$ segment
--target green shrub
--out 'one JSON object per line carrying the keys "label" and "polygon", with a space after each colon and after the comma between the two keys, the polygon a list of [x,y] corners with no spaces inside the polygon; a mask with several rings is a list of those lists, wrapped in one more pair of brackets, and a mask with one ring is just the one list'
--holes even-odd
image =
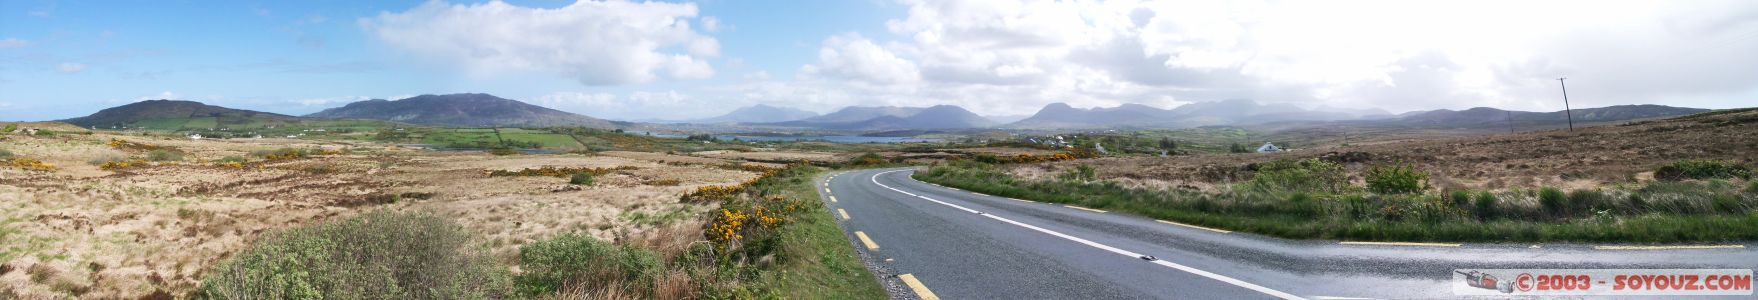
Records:
{"label": "green shrub", "polygon": [[[15,154],[8,150],[4,149],[0,149],[0,159],[10,158],[14,156]],[[1755,187],[1758,187],[1758,185],[1755,185]]]}
{"label": "green shrub", "polygon": [[998,157],[994,155],[984,153],[986,154],[978,154],[973,157],[974,161],[983,163],[988,164],[1000,164],[1004,162]]}
{"label": "green shrub", "polygon": [[1450,199],[1454,207],[1464,208],[1471,204],[1471,200],[1469,191],[1463,190],[1456,190],[1450,193]]}
{"label": "green shrub", "polygon": [[9,123],[3,128],[5,129],[0,129],[0,133],[10,133],[17,130],[18,126],[18,125],[13,123]]}
{"label": "green shrub", "polygon": [[1388,165],[1381,165],[1373,167],[1367,174],[1365,180],[1370,191],[1382,194],[1396,194],[1420,192],[1426,188],[1428,175],[1416,169],[1414,165],[1399,162]]}
{"label": "green shrub", "polygon": [[1294,160],[1282,159],[1258,165],[1256,172],[1251,180],[1251,185],[1275,190],[1313,192],[1338,193],[1345,191],[1349,185],[1348,179],[1344,168],[1339,164],[1318,159]]}
{"label": "green shrub", "polygon": [[1569,193],[1569,204],[1572,212],[1595,211],[1608,209],[1610,205],[1610,197],[1606,195],[1601,191],[1596,189],[1579,189]]}
{"label": "green shrub", "polygon": [[1073,168],[1066,170],[1057,176],[1058,179],[1067,181],[1088,182],[1097,180],[1096,172],[1094,168],[1084,163]]}
{"label": "green shrub", "polygon": [[656,255],[644,249],[617,246],[591,237],[570,233],[522,246],[519,256],[522,273],[514,279],[519,292],[528,296],[543,295],[567,288],[596,284],[607,284],[615,282],[635,283],[652,282],[651,278],[659,271],[660,263]]}
{"label": "green shrub", "polygon": [[1712,202],[1715,208],[1720,211],[1730,213],[1742,213],[1746,208],[1741,204],[1738,196],[1727,194],[1718,194],[1712,197]]}
{"label": "green shrub", "polygon": [[593,177],[591,173],[576,173],[571,176],[569,183],[576,185],[593,185]]}
{"label": "green shrub", "polygon": [[1564,192],[1559,189],[1550,187],[1545,187],[1539,190],[1538,197],[1542,208],[1548,213],[1553,216],[1563,216],[1568,208],[1565,202],[1567,200]]}
{"label": "green shrub", "polygon": [[514,155],[521,154],[519,150],[511,148],[501,147],[503,148],[495,148],[490,150],[489,153],[493,155],[500,156]]}
{"label": "green shrub", "polygon": [[1488,191],[1482,191],[1477,196],[1473,208],[1473,213],[1478,216],[1480,220],[1487,220],[1495,218],[1497,213],[1497,204],[1498,200],[1494,194]]}
{"label": "green shrub", "polygon": [[1747,193],[1758,194],[1758,181],[1749,181],[1746,190]]}
{"label": "green shrub", "polygon": [[1645,197],[1638,193],[1631,193],[1627,198],[1627,212],[1625,213],[1634,214],[1639,213],[1647,210],[1649,204]]}
{"label": "green shrub", "polygon": [[244,163],[249,161],[246,158],[238,156],[226,156],[219,161],[222,163]]}
{"label": "green shrub", "polygon": [[469,232],[449,219],[427,212],[409,213],[377,211],[344,219],[284,231],[268,235],[249,248],[214,267],[202,281],[196,298],[221,299],[463,299],[502,298],[510,296],[510,282],[504,268],[498,267],[484,251],[471,246]]}
{"label": "green shrub", "polygon": [[848,161],[848,165],[861,166],[866,166],[885,164],[887,161],[884,157],[871,152],[867,152],[859,156],[852,158]]}
{"label": "green shrub", "polygon": [[1657,169],[1654,175],[1656,179],[1674,181],[1688,179],[1706,179],[1719,178],[1724,179],[1733,178],[1750,179],[1753,173],[1749,168],[1730,161],[1708,160],[1681,160]]}
{"label": "green shrub", "polygon": [[1250,153],[1253,151],[1246,146],[1242,144],[1237,143],[1233,143],[1229,145],[1229,153]]}
{"label": "green shrub", "polygon": [[183,157],[180,153],[169,151],[163,149],[148,151],[148,159],[152,161],[179,161],[183,159]]}

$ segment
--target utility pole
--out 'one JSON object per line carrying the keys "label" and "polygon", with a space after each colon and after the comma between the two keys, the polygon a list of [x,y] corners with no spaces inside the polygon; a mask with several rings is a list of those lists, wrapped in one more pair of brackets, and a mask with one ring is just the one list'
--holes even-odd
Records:
{"label": "utility pole", "polygon": [[1506,119],[1511,134],[1515,133],[1515,128],[1513,123],[1512,122],[1512,117],[1511,110],[1504,110],[1507,116]]}
{"label": "utility pole", "polygon": [[1568,127],[1569,131],[1572,131],[1572,114],[1567,96],[1566,89],[1566,84],[1564,81],[1568,78],[1563,77],[1558,79],[1560,84],[1562,88],[1563,96],[1565,103],[1565,110],[1566,116],[1568,120]]}

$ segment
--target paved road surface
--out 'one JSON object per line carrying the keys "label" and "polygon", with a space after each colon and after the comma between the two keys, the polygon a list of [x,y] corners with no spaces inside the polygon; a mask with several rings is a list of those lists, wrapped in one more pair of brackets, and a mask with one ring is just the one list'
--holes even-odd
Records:
{"label": "paved road surface", "polygon": [[1474,244],[1458,245],[1370,245],[1324,241],[1297,241],[1184,226],[1131,215],[983,195],[924,183],[908,177],[914,169],[883,169],[832,173],[818,178],[819,193],[858,249],[885,281],[909,287],[897,297],[920,297],[927,293],[946,299],[1323,299],[1354,298],[1453,298],[1453,269],[1584,268],[1650,269],[1655,268],[1758,269],[1758,245],[1727,244],[1714,249],[1664,249],[1618,250],[1591,245]]}

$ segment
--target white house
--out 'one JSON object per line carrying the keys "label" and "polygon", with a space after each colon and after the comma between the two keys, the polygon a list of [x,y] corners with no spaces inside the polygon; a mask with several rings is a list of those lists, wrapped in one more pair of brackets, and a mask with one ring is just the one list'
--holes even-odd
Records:
{"label": "white house", "polygon": [[1266,142],[1264,145],[1257,149],[1257,153],[1266,153],[1277,152],[1282,151],[1282,149],[1272,144],[1273,143]]}

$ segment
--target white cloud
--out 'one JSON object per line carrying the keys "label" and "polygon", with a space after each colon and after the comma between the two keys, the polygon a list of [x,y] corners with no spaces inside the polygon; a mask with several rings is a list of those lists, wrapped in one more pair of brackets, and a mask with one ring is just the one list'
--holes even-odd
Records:
{"label": "white cloud", "polygon": [[150,100],[179,100],[179,95],[170,91],[165,91],[155,95],[150,95],[140,96],[130,100],[108,101],[113,104],[116,103],[129,103]]}
{"label": "white cloud", "polygon": [[510,72],[539,72],[571,77],[586,85],[612,85],[649,82],[659,78],[682,79],[710,78],[715,72],[707,60],[720,54],[718,41],[694,30],[689,23],[699,15],[696,5],[655,2],[580,1],[558,9],[527,8],[496,1],[472,5],[450,5],[436,0],[404,12],[386,12],[374,17],[360,19],[360,25],[372,36],[390,46],[479,74]]}
{"label": "white cloud", "polygon": [[914,63],[899,57],[890,51],[857,34],[844,34],[828,38],[819,52],[817,63],[803,66],[801,72],[808,75],[821,75],[838,78],[882,84],[893,84],[914,82],[920,80],[920,72]]}
{"label": "white cloud", "polygon": [[603,93],[565,92],[560,92],[538,97],[538,102],[542,105],[548,107],[565,107],[582,108],[605,107],[622,107],[621,103],[616,101],[617,97],[613,94]]}
{"label": "white cloud", "polygon": [[85,70],[88,66],[78,63],[64,62],[57,65],[56,68],[57,71],[63,73],[76,73]]}
{"label": "white cloud", "polygon": [[0,39],[0,49],[20,48],[28,46],[32,43],[28,41],[15,38],[7,38],[5,39]]}
{"label": "white cloud", "polygon": [[704,30],[708,32],[718,32],[720,28],[720,24],[718,18],[710,16],[705,16],[700,19],[701,26]]}
{"label": "white cloud", "polygon": [[958,103],[984,114],[1026,114],[1049,102],[1068,102],[1077,106],[1107,106],[1132,102],[1170,107],[1181,103],[1246,98],[1260,101],[1403,110],[1489,106],[1519,109],[1560,109],[1554,77],[1570,76],[1571,99],[1579,106],[1651,103],[1721,107],[1750,106],[1733,102],[1758,92],[1758,33],[1758,5],[1748,1],[1557,1],[1538,3],[1523,1],[1419,2],[1401,1],[1297,2],[1257,1],[943,1],[903,0],[909,15],[884,24],[896,41],[875,41],[851,33],[827,37],[816,61],[801,67],[803,78],[777,83],[796,95],[765,93],[780,89],[760,84],[720,88],[777,97],[807,97],[827,102],[821,105]]}

